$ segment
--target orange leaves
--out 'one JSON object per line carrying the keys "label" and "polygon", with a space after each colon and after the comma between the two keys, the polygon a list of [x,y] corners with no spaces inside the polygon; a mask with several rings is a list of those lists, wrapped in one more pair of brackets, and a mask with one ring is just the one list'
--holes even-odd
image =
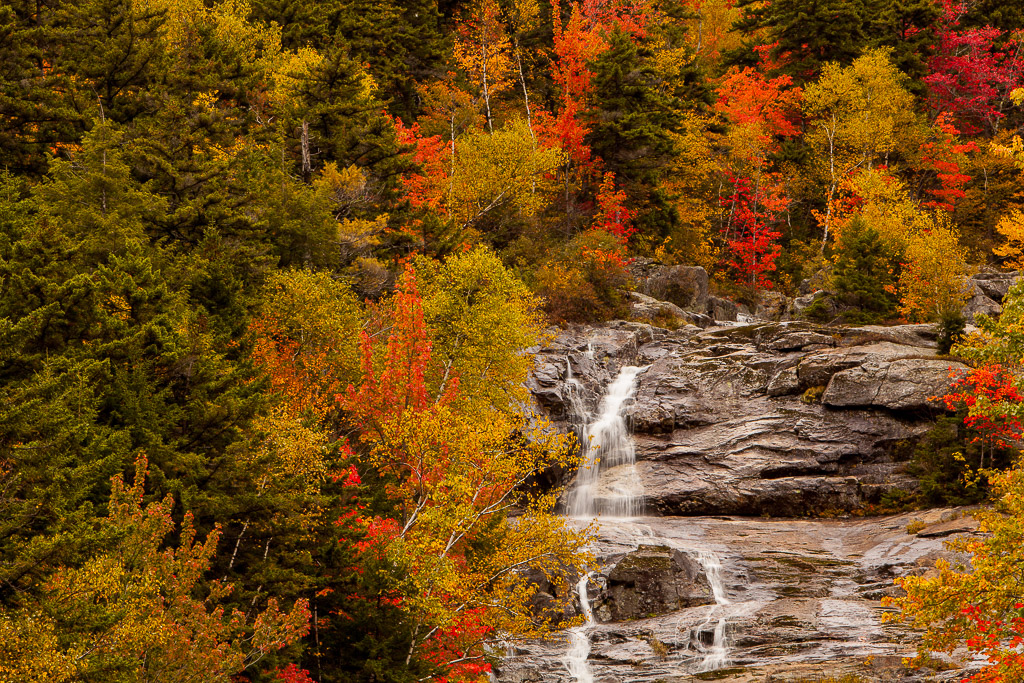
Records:
{"label": "orange leaves", "polygon": [[964,681],[979,683],[1014,683],[1024,678],[1024,660],[1020,648],[1024,635],[1024,605],[1021,601],[1018,578],[1024,558],[1024,473],[1018,467],[1003,473],[992,473],[990,480],[996,493],[997,507],[976,512],[984,537],[958,536],[946,544],[951,550],[968,556],[969,564],[954,566],[940,559],[935,570],[923,576],[909,576],[897,579],[896,583],[907,592],[905,597],[887,599],[882,603],[897,606],[901,613],[884,617],[888,621],[900,619],[924,631],[916,664],[931,659],[933,652],[953,653],[964,646],[981,668]]}
{"label": "orange leaves", "polygon": [[422,304],[411,265],[407,264],[394,299],[394,315],[393,326],[388,338],[385,363],[378,379],[374,366],[372,339],[365,331],[361,333],[360,346],[362,361],[363,378],[358,390],[350,385],[342,403],[365,429],[378,415],[408,410],[424,410],[427,405],[427,390],[425,382],[425,371],[430,360],[431,348],[424,325]]}
{"label": "orange leaves", "polygon": [[587,65],[609,47],[597,25],[588,21],[578,4],[573,2],[571,17],[563,28],[559,19],[560,10],[557,0],[553,0],[553,15],[555,19],[554,51],[556,59],[553,65],[553,77],[561,92],[561,104],[554,123],[554,127],[561,141],[561,146],[577,163],[584,164],[590,161],[590,151],[584,142],[588,128],[578,119],[586,107],[586,99],[592,88],[593,73]]}
{"label": "orange leaves", "polygon": [[615,190],[615,174],[611,172],[606,172],[598,191],[597,198],[599,213],[594,222],[594,227],[609,232],[618,237],[624,242],[635,232],[635,228],[631,225],[632,214],[625,206],[627,195],[623,189]]}
{"label": "orange leaves", "polygon": [[739,69],[730,69],[719,84],[716,110],[725,115],[737,125],[757,125],[765,137],[791,137],[799,134],[798,121],[802,89],[794,86],[790,76],[784,75],[772,78],[751,67]]}
{"label": "orange leaves", "polygon": [[978,150],[975,142],[962,143],[958,141],[959,130],[951,121],[951,115],[943,111],[935,122],[935,138],[925,142],[921,149],[922,159],[921,164],[924,169],[935,173],[939,187],[926,190],[935,199],[923,202],[923,206],[953,212],[956,201],[966,196],[964,188],[971,178],[960,170],[966,161],[966,154]]}
{"label": "orange leaves", "polygon": [[741,165],[759,168],[767,165],[767,155],[776,148],[778,139],[799,134],[798,122],[802,90],[792,85],[792,78],[787,75],[771,78],[755,68],[746,67],[741,69],[729,69],[719,85],[715,110],[733,124],[727,136],[734,155]]}
{"label": "orange leaves", "polygon": [[958,378],[949,393],[941,398],[947,410],[955,411],[962,406],[968,411],[963,423],[980,433],[979,439],[983,438],[1000,447],[1008,447],[1010,443],[1017,443],[1024,432],[1024,424],[1016,414],[1024,399],[1017,388],[1017,378],[1009,369],[998,363],[974,368],[965,376]]}
{"label": "orange leaves", "polygon": [[402,180],[406,197],[414,208],[426,208],[444,214],[443,200],[447,187],[446,177],[451,159],[451,149],[442,139],[440,135],[426,137],[421,135],[419,123],[406,127],[401,120],[396,118],[394,122],[397,138],[399,142],[412,148],[411,158],[417,166],[418,170],[404,174]]}
{"label": "orange leaves", "polygon": [[635,37],[643,36],[650,12],[646,2],[631,0],[586,0],[572,3],[569,21],[562,25],[560,0],[552,0],[552,15],[554,23],[554,51],[553,78],[561,93],[561,103],[554,125],[560,139],[562,148],[579,164],[590,163],[590,151],[583,141],[589,129],[578,119],[588,106],[587,98],[591,91],[594,74],[588,65],[610,47],[605,37],[612,30],[621,30]]}

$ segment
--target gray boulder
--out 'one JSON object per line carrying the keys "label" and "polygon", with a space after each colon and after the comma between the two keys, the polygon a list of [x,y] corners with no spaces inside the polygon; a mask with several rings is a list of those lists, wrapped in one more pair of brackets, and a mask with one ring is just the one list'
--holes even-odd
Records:
{"label": "gray boulder", "polygon": [[824,303],[827,317],[834,318],[838,312],[831,292],[824,290],[818,290],[811,293],[793,299],[791,306],[791,312],[793,316],[800,317],[808,307],[820,300]]}
{"label": "gray boulder", "polygon": [[716,321],[738,321],[739,306],[734,302],[730,300],[713,296],[709,296],[708,301],[708,314]]}
{"label": "gray boulder", "polygon": [[780,292],[772,291],[762,291],[754,315],[758,319],[774,321],[782,320],[788,317],[792,302],[792,300]]}
{"label": "gray boulder", "polygon": [[630,317],[634,320],[650,321],[660,318],[671,318],[682,319],[686,318],[686,312],[675,304],[665,301],[661,301],[639,292],[630,292],[631,306]]}
{"label": "gray boulder", "polygon": [[977,286],[981,293],[997,303],[1001,303],[1011,287],[1018,280],[1020,275],[1018,271],[1010,272],[979,272],[971,278]]}
{"label": "gray boulder", "polygon": [[697,266],[666,266],[650,263],[638,270],[635,275],[637,290],[641,293],[659,300],[672,303],[683,309],[704,314],[708,308],[708,275],[704,268]]}
{"label": "gray boulder", "polygon": [[891,362],[871,362],[834,374],[822,397],[822,404],[834,407],[878,407],[894,410],[936,410],[942,406],[932,398],[946,394],[951,384],[950,373],[968,370],[963,364],[948,361],[917,358],[896,360]]}
{"label": "gray boulder", "polygon": [[604,621],[620,621],[643,618],[664,614],[683,608],[715,603],[712,590],[699,562],[679,551],[665,546],[642,546],[622,558],[610,571],[607,578],[607,588],[596,605],[595,614]]}

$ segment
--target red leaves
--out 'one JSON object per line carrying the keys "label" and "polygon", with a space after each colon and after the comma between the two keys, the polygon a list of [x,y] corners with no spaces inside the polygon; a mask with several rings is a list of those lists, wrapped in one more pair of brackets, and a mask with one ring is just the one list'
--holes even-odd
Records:
{"label": "red leaves", "polygon": [[626,193],[623,189],[615,190],[615,173],[607,172],[604,176],[597,195],[599,213],[594,223],[594,227],[608,232],[619,237],[623,243],[635,232],[635,228],[631,225],[632,213],[625,207]]}
{"label": "red leaves", "polygon": [[775,262],[781,251],[781,246],[775,242],[782,234],[771,227],[777,220],[777,215],[788,205],[788,199],[782,196],[780,186],[764,188],[760,183],[752,189],[750,179],[727,173],[727,179],[733,189],[732,194],[721,200],[722,206],[729,211],[730,217],[727,229],[727,239],[732,255],[729,265],[736,269],[738,283],[753,290],[771,288],[772,284],[768,274],[776,270]]}
{"label": "red leaves", "polygon": [[939,113],[949,112],[964,133],[975,134],[986,128],[994,129],[1004,115],[1001,110],[1002,101],[1011,90],[1021,85],[1024,72],[1024,60],[1016,48],[1020,37],[1009,37],[1003,45],[998,44],[1004,37],[1003,31],[989,26],[958,30],[960,18],[965,10],[964,3],[951,0],[941,0],[945,12],[939,23],[935,56],[929,60],[930,74],[923,79],[929,88],[933,107]]}
{"label": "red leaves", "polygon": [[[443,213],[443,183],[439,183],[438,179],[447,177],[447,166],[450,162],[450,148],[439,135],[425,137],[421,135],[418,123],[406,128],[401,120],[396,118],[394,122],[398,142],[412,147],[412,159],[421,170],[403,175],[402,180],[406,197],[414,208],[424,207]],[[448,87],[446,83],[441,87]]]}
{"label": "red leaves", "polygon": [[960,163],[968,152],[976,151],[977,147],[974,142],[959,143],[957,137],[960,131],[949,121],[952,117],[948,112],[942,112],[935,123],[939,132],[938,139],[926,142],[922,147],[922,168],[935,172],[940,187],[926,190],[936,199],[923,202],[923,206],[952,212],[955,207],[955,202],[966,195],[964,188],[972,177],[961,172]]}
{"label": "red leaves", "polygon": [[414,272],[411,266],[407,265],[394,300],[395,319],[387,344],[385,364],[378,378],[374,367],[372,340],[364,330],[361,334],[361,345],[363,379],[358,390],[350,386],[342,401],[361,426],[374,422],[380,415],[410,409],[424,409],[427,404],[425,372],[431,356],[431,347],[423,317],[422,302],[419,295]]}
{"label": "red leaves", "polygon": [[1024,433],[1024,424],[1007,409],[1008,404],[1018,404],[1024,401],[1015,384],[1015,376],[1001,364],[991,364],[975,368],[955,382],[950,393],[942,397],[946,410],[955,410],[962,406],[967,408],[968,414],[964,421],[965,425],[981,433],[978,439],[985,438],[998,447],[1006,447],[1011,442],[1018,441]]}
{"label": "red leaves", "polygon": [[554,128],[558,135],[563,149],[579,164],[587,164],[590,160],[590,149],[583,141],[589,129],[578,119],[586,107],[586,98],[592,88],[593,73],[587,65],[609,47],[595,25],[587,21],[578,4],[574,3],[569,22],[563,27],[559,18],[560,10],[558,0],[553,0],[554,34],[554,52],[553,77],[561,92],[561,105],[554,122]]}
{"label": "red leaves", "polygon": [[280,683],[316,683],[316,681],[310,677],[308,670],[300,669],[294,664],[290,664],[282,669],[278,669],[274,672],[275,676],[274,680]]}
{"label": "red leaves", "polygon": [[592,89],[593,74],[588,65],[610,47],[604,37],[610,32],[620,30],[636,38],[644,36],[651,13],[648,3],[641,0],[585,0],[581,3],[573,2],[569,21],[562,26],[560,0],[552,0],[553,38],[555,58],[552,75],[561,92],[561,103],[553,124],[563,148],[574,161],[582,166],[590,166],[592,153],[583,140],[589,131],[579,118],[587,107],[587,97]]}

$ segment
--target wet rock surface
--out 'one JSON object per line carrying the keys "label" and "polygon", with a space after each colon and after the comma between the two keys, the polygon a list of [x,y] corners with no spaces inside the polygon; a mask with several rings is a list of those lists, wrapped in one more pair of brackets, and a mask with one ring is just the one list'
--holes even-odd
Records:
{"label": "wet rock surface", "polygon": [[608,571],[606,588],[596,602],[594,611],[598,621],[623,621],[666,614],[684,608],[715,603],[709,582],[699,562],[681,551],[668,546],[641,545],[620,560]]}
{"label": "wet rock surface", "polygon": [[[618,369],[625,365],[644,365],[628,415],[637,449],[637,468],[648,511],[666,515],[732,514],[786,516],[853,510],[879,502],[887,490],[912,490],[916,485],[896,457],[898,443],[924,434],[940,406],[930,398],[945,392],[952,372],[963,369],[961,364],[937,357],[932,325],[841,328],[794,322],[737,325],[706,329],[687,325],[671,331],[644,324],[619,322],[596,328],[562,331],[538,354],[529,386],[542,409],[565,430],[573,427],[570,395],[593,409]],[[600,476],[614,478],[614,468]]]}
{"label": "wet rock surface", "polygon": [[[894,577],[927,572],[946,551],[943,544],[953,535],[975,533],[977,524],[957,511],[938,510],[886,517],[855,517],[888,493],[912,491],[917,485],[899,458],[906,445],[929,430],[940,407],[931,397],[943,394],[961,365],[938,355],[934,325],[840,327],[797,322],[736,323],[705,328],[684,324],[672,331],[636,321],[553,332],[548,346],[537,350],[529,386],[541,411],[562,430],[580,430],[581,414],[594,415],[608,386],[624,366],[641,366],[631,400],[623,405],[636,449],[636,465],[628,472],[642,484],[645,517],[630,521],[600,520],[594,551],[603,569],[591,578],[586,595],[597,621],[587,632],[591,646],[587,661],[595,682],[670,683],[701,680],[765,683],[855,674],[872,683],[960,680],[966,664],[949,662],[947,670],[907,671],[901,661],[915,649],[916,634],[882,621],[881,599],[897,594]],[[556,639],[519,645],[496,671],[499,683],[577,681],[566,669],[566,642]],[[594,496],[614,497],[626,469],[601,468]],[[566,473],[560,483],[573,486],[573,473]]]}
{"label": "wet rock surface", "polygon": [[[928,681],[959,680],[963,673],[959,665],[947,671],[906,671],[901,660],[913,652],[914,635],[900,626],[882,623],[881,597],[895,593],[894,577],[927,572],[939,557],[948,556],[941,537],[907,533],[910,522],[925,523],[925,529],[958,525],[958,533],[972,533],[974,525],[954,510],[932,510],[927,512],[866,519],[822,520],[760,520],[747,518],[669,517],[601,522],[596,552],[605,567],[592,583],[591,597],[597,605],[621,562],[638,548],[660,547],[656,555],[668,558],[668,548],[685,555],[702,551],[715,553],[721,559],[723,584],[730,604],[683,607],[661,615],[601,621],[590,630],[590,665],[595,681],[648,683],[711,680],[760,683],[856,673],[868,681]],[[565,641],[558,639],[522,644],[496,670],[499,683],[568,683],[573,680],[564,666]],[[715,671],[699,672],[712,643],[714,628],[724,618],[729,661]]]}

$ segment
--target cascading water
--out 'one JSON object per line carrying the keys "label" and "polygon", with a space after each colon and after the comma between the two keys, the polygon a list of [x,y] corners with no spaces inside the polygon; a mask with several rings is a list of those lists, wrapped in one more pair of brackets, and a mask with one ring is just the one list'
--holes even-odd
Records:
{"label": "cascading water", "polygon": [[566,668],[578,683],[593,683],[594,679],[588,661],[591,646],[588,633],[595,623],[588,594],[589,575],[584,575],[577,584],[577,593],[585,621],[582,625],[573,628],[569,630],[570,645],[564,660]]}
{"label": "cascading water", "polygon": [[[569,495],[567,509],[569,515],[578,518],[591,518],[597,515],[626,518],[635,517],[642,513],[642,488],[635,467],[635,449],[625,419],[625,406],[635,393],[637,377],[645,368],[627,366],[622,368],[602,399],[598,416],[593,421],[583,412],[580,439],[584,453],[574,487]],[[571,377],[566,381],[567,395],[572,410],[581,410],[582,403],[578,391],[578,386]],[[621,468],[614,477],[609,478],[599,495],[598,486],[602,470],[606,472],[612,468]]]}
{"label": "cascading water", "polygon": [[[710,610],[706,621],[699,627],[698,632],[703,631],[705,627],[709,625],[719,607],[731,604],[725,594],[721,574],[721,563],[719,557],[708,551],[697,551],[697,558],[704,570],[706,576],[711,587],[715,603]],[[726,633],[727,618],[723,614],[719,618],[714,630],[712,645],[705,650],[704,657],[698,668],[698,672],[709,672],[727,666],[729,663]]]}

